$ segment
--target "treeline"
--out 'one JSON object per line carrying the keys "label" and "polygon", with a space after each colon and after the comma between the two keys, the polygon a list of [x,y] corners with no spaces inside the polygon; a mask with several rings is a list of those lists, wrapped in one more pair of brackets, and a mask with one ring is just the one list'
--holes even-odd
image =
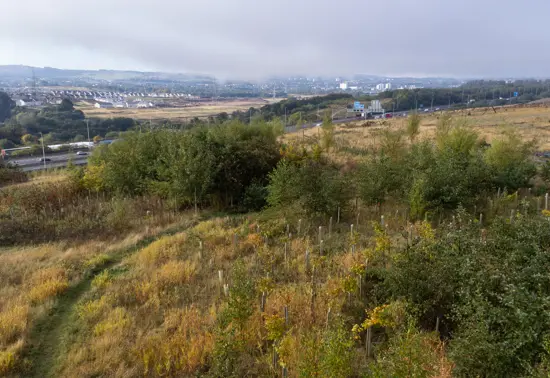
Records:
{"label": "treeline", "polygon": [[198,127],[189,131],[169,130],[157,130],[146,133],[127,134],[123,141],[101,148],[92,156],[89,167],[81,173],[80,182],[87,189],[97,192],[105,191],[127,195],[153,195],[173,200],[180,206],[196,204],[226,209],[235,206],[245,206],[249,208],[261,208],[265,201],[264,189],[267,183],[267,177],[276,165],[280,157],[277,137],[282,131],[282,127],[278,122],[247,125],[233,121],[220,126],[206,127]]}
{"label": "treeline", "polygon": [[258,209],[267,204],[274,206],[295,206],[311,217],[334,216],[340,207],[343,211],[356,197],[368,205],[382,205],[387,201],[399,201],[408,204],[411,216],[421,218],[427,214],[441,214],[461,206],[482,208],[488,195],[498,190],[512,192],[530,186],[538,170],[533,161],[534,144],[524,142],[512,132],[488,145],[475,132],[447,116],[439,119],[434,142],[425,140],[416,141],[420,119],[411,116],[407,130],[384,130],[380,138],[379,148],[351,170],[333,164],[328,157],[334,148],[334,130],[329,119],[325,120],[318,145],[278,145],[277,137],[282,125],[278,122],[267,123],[260,121],[247,125],[234,121],[210,127],[198,127],[189,131],[159,130],[146,133],[128,134],[123,141],[104,148],[94,155],[88,168],[82,174],[82,185],[91,190],[136,195],[150,194],[174,199],[182,206],[212,206],[227,209],[231,208]]}
{"label": "treeline", "polygon": [[88,141],[88,132],[91,139],[97,136],[103,138],[116,137],[119,133],[132,129],[137,123],[134,119],[128,118],[97,119],[97,118],[86,119],[83,112],[75,109],[71,101],[66,99],[59,105],[49,106],[40,109],[24,108],[16,107],[14,102],[5,94],[0,93],[0,123],[0,144],[0,148],[12,148],[22,145],[27,145],[35,143],[43,136],[45,144]]}
{"label": "treeline", "polygon": [[[413,109],[436,107],[442,106],[465,107],[499,106],[510,104],[521,104],[545,98],[550,98],[550,82],[526,81],[517,81],[513,83],[486,81],[468,82],[459,88],[432,88],[396,90],[383,92],[377,96],[386,103],[386,111],[407,111]],[[365,97],[369,101],[372,97]]]}

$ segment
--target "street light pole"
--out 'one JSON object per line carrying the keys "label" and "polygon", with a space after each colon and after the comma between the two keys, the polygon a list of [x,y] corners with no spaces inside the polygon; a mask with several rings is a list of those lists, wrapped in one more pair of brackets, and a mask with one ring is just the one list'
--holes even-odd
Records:
{"label": "street light pole", "polygon": [[48,168],[47,167],[45,153],[45,149],[44,145],[43,136],[42,132],[40,132],[41,137],[41,141],[43,153],[43,157],[44,169]]}
{"label": "street light pole", "polygon": [[87,130],[88,138],[88,143],[90,143],[90,138],[89,123],[89,119],[86,119]]}

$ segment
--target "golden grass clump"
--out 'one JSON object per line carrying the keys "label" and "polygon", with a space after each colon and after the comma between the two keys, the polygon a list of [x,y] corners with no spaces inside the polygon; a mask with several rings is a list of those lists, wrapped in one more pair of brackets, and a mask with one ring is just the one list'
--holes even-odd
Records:
{"label": "golden grass clump", "polygon": [[127,311],[127,310],[121,307],[118,307],[110,311],[105,320],[98,323],[94,328],[94,336],[100,336],[104,334],[109,333],[110,335],[119,334],[126,328],[131,324],[131,317]]}
{"label": "golden grass clump", "polygon": [[197,269],[196,264],[187,260],[183,261],[178,261],[172,260],[161,266],[156,272],[156,278],[162,287],[167,287],[187,284],[192,280],[195,274]]}
{"label": "golden grass clump", "polygon": [[18,358],[19,352],[23,346],[23,342],[24,341],[20,340],[5,350],[0,350],[0,376],[5,376],[9,374],[13,370],[16,365]]}
{"label": "golden grass clump", "polygon": [[205,365],[214,348],[214,336],[209,330],[216,320],[194,307],[184,309],[176,309],[166,312],[163,328],[160,333],[153,333],[140,340],[136,348],[139,356],[144,375],[173,376],[191,374],[201,367]]}
{"label": "golden grass clump", "polygon": [[0,314],[0,346],[6,346],[14,342],[25,332],[28,323],[29,307],[28,305],[20,304],[14,304],[10,306],[7,306]]}
{"label": "golden grass clump", "polygon": [[183,251],[183,246],[186,240],[187,236],[185,233],[182,233],[171,236],[165,236],[154,242],[140,251],[137,256],[137,260],[140,266],[144,268],[157,267],[168,261],[181,255]]}
{"label": "golden grass clump", "polygon": [[33,303],[40,303],[50,298],[58,295],[64,292],[68,287],[69,283],[64,269],[55,267],[40,270],[33,274],[30,281],[32,286],[28,294],[29,300]]}
{"label": "golden grass clump", "polygon": [[108,300],[108,297],[104,295],[98,299],[87,301],[83,303],[78,305],[77,312],[80,318],[87,322],[91,322],[97,320],[100,316],[107,309],[110,304]]}

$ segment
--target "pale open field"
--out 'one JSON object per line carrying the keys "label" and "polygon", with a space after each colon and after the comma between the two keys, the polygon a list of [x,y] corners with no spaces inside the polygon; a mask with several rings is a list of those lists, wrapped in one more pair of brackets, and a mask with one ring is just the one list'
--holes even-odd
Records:
{"label": "pale open field", "polygon": [[[521,108],[497,108],[496,114],[491,108],[473,109],[466,111],[453,111],[453,118],[458,122],[474,129],[489,143],[494,139],[499,137],[505,131],[511,129],[518,133],[525,140],[535,140],[537,144],[537,149],[541,151],[550,151],[550,107],[525,107]],[[369,148],[376,144],[377,136],[382,128],[391,128],[406,127],[406,118],[390,119],[352,122],[336,125],[336,142],[343,142],[347,145],[354,148]],[[436,125],[440,114],[423,115],[420,129],[421,137],[429,138],[434,134]],[[320,135],[320,128],[312,128],[304,131],[285,135],[283,139],[289,141],[293,139],[313,137]]]}
{"label": "pale open field", "polygon": [[158,120],[162,119],[177,120],[188,120],[197,117],[203,117],[214,116],[223,112],[231,113],[238,110],[245,111],[252,107],[259,108],[270,103],[280,101],[280,99],[270,99],[254,98],[252,99],[242,99],[231,101],[207,102],[185,107],[132,109],[128,108],[104,109],[98,109],[90,105],[78,104],[77,108],[83,111],[87,117],[109,118],[116,117],[126,117],[144,120]]}

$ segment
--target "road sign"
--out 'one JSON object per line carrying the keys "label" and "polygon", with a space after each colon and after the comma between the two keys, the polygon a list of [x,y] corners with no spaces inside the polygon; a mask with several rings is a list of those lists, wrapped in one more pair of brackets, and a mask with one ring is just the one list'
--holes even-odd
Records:
{"label": "road sign", "polygon": [[354,101],[354,110],[364,110],[365,106],[366,105],[359,103],[361,102],[356,101],[355,103]]}
{"label": "road sign", "polygon": [[519,93],[518,92],[514,92],[514,97],[518,97]]}

